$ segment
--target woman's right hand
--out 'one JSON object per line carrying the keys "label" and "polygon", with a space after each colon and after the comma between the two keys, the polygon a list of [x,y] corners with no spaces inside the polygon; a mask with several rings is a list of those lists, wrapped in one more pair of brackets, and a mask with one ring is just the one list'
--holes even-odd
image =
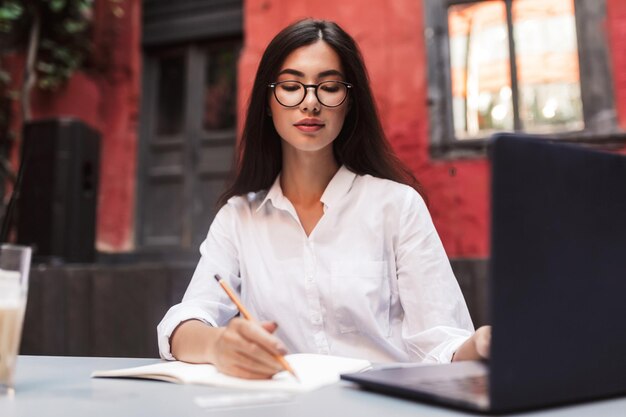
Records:
{"label": "woman's right hand", "polygon": [[263,322],[259,323],[246,320],[242,318],[233,318],[226,327],[220,328],[221,332],[216,339],[213,347],[214,357],[214,364],[220,372],[233,376],[250,379],[267,379],[283,369],[280,363],[275,359],[274,355],[285,355],[287,351],[283,343],[273,335],[278,326],[275,322]]}

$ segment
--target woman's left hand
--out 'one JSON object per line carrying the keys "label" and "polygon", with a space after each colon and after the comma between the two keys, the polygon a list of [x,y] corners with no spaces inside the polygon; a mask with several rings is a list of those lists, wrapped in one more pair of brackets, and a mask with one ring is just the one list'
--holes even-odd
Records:
{"label": "woman's left hand", "polygon": [[482,326],[476,330],[474,334],[463,343],[455,353],[453,357],[453,361],[474,360],[488,359],[490,355],[491,333],[491,326]]}

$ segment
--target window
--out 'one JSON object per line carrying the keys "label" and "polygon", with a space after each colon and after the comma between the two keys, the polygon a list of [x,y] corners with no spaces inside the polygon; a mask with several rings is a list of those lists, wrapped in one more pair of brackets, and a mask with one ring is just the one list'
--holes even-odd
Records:
{"label": "window", "polygon": [[236,82],[238,51],[239,47],[233,48],[232,45],[221,45],[217,47],[206,50],[207,58],[206,73],[205,78],[203,112],[202,118],[203,129],[208,132],[219,130],[236,129]]}
{"label": "window", "polygon": [[453,156],[482,149],[486,139],[495,132],[514,131],[588,140],[597,140],[618,132],[613,99],[606,41],[601,30],[605,15],[605,0],[491,0],[473,1],[451,0],[426,0],[426,40],[428,45],[431,146],[434,155]]}

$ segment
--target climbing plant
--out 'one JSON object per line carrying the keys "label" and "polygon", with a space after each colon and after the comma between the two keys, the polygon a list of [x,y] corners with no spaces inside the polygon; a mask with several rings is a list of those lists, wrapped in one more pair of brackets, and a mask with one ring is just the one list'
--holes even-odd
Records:
{"label": "climbing plant", "polygon": [[[30,96],[33,88],[51,92],[57,91],[76,71],[89,67],[93,49],[92,34],[94,7],[94,0],[0,0],[0,200],[3,194],[4,179],[15,180],[16,175],[8,159],[17,136],[11,129],[11,119],[17,116],[24,124],[32,119]],[[21,82],[16,86],[11,72],[3,66],[3,58],[8,52],[24,55]],[[119,16],[123,12],[121,4],[125,0],[104,0],[110,5],[112,13]],[[12,114],[13,108],[12,104],[16,99],[19,103],[19,115]]]}

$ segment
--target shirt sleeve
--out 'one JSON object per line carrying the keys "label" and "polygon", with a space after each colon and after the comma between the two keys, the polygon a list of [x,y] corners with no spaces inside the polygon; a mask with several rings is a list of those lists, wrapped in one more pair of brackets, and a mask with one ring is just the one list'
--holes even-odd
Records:
{"label": "shirt sleeve", "polygon": [[226,204],[217,214],[204,241],[200,246],[201,257],[181,303],[171,307],[157,327],[159,351],[161,358],[169,360],[175,359],[171,353],[169,340],[171,335],[178,325],[184,321],[192,319],[196,319],[212,326],[223,326],[239,312],[214,278],[214,274],[219,274],[233,289],[236,293],[240,293],[240,286],[238,252],[236,241],[234,237],[236,233],[236,214],[233,205]]}
{"label": "shirt sleeve", "polygon": [[418,193],[411,190],[407,197],[400,217],[396,258],[399,298],[405,313],[402,325],[402,337],[411,359],[418,362],[437,363],[450,362],[455,351],[472,335],[474,328],[465,301],[446,254],[424,201]]}

